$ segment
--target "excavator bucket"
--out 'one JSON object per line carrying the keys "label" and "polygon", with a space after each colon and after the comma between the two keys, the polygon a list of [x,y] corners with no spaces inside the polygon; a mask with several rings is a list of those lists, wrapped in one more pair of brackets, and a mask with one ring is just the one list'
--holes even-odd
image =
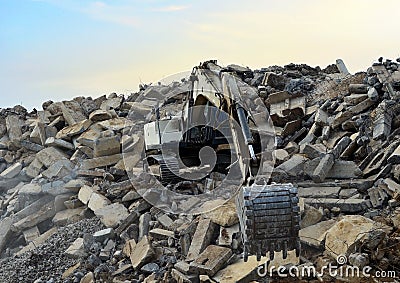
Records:
{"label": "excavator bucket", "polygon": [[274,258],[274,252],[282,252],[283,258],[286,259],[288,250],[296,250],[296,256],[300,255],[300,241],[298,236],[299,230],[299,209],[297,193],[297,189],[291,184],[275,184],[271,185],[255,185],[242,187],[236,198],[241,229],[244,247],[244,260],[247,261],[249,255],[256,255],[259,260],[268,253],[271,260]]}

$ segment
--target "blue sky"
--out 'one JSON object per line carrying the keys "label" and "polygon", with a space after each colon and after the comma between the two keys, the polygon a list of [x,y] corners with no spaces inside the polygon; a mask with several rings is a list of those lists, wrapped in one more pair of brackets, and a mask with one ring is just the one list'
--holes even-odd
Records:
{"label": "blue sky", "polygon": [[97,96],[114,92],[127,94],[136,91],[140,82],[155,82],[166,76],[190,69],[201,61],[216,58],[222,64],[237,63],[256,68],[277,64],[282,65],[291,62],[325,66],[339,58],[343,58],[351,72],[364,70],[379,56],[395,58],[400,57],[398,30],[398,17],[391,11],[398,11],[400,6],[398,0],[383,0],[378,2],[369,0],[287,0],[211,1],[123,0],[105,1],[51,0],[0,0],[0,107],[9,107],[20,103],[30,109],[34,107],[40,108],[41,103],[49,99],[56,100],[70,99],[76,96]]}

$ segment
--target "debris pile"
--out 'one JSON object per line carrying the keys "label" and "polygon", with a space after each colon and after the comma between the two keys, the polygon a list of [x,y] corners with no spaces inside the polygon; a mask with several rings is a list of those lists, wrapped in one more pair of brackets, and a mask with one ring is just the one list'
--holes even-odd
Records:
{"label": "debris pile", "polygon": [[[165,115],[173,115],[189,90],[189,81],[183,80],[169,85],[142,86],[140,92],[126,97],[114,93],[97,99],[78,97],[70,101],[43,103],[42,110],[29,112],[21,106],[0,110],[0,226],[1,282],[247,282],[260,279],[256,267],[268,261],[268,256],[257,262],[254,256],[245,263],[235,203],[230,201],[209,212],[197,215],[170,214],[147,202],[138,191],[153,186],[143,173],[143,124],[159,101],[163,102]],[[284,261],[278,255],[270,265],[311,265],[319,270],[328,263],[335,263],[339,255],[346,256],[350,265],[361,267],[370,266],[375,270],[400,272],[400,117],[400,66],[398,62],[380,60],[365,72],[350,75],[342,61],[336,63],[324,69],[292,64],[282,67],[275,66],[254,71],[235,65],[227,66],[248,84],[239,85],[244,93],[255,93],[262,98],[270,113],[276,136],[275,162],[270,181],[280,183],[293,182],[299,190],[302,217],[300,235],[303,246],[300,260],[292,253]],[[222,178],[220,174],[213,174],[203,184],[192,186],[190,182],[177,184],[194,195]],[[325,273],[323,281],[334,280]],[[187,203],[193,207],[199,203]]]}

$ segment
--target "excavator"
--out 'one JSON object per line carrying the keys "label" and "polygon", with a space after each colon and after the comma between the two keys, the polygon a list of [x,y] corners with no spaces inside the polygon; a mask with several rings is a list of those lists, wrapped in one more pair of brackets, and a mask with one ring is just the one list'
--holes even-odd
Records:
{"label": "excavator", "polygon": [[162,106],[157,106],[154,111],[154,120],[144,125],[144,134],[146,169],[165,186],[188,180],[201,180],[210,176],[213,171],[225,175],[228,184],[235,184],[236,189],[232,194],[236,204],[243,246],[243,257],[246,262],[249,256],[256,255],[258,261],[268,254],[272,261],[276,252],[282,252],[283,258],[287,257],[288,251],[295,250],[298,257],[300,253],[299,226],[299,200],[296,187],[291,184],[271,184],[269,178],[272,168],[274,138],[271,129],[265,121],[269,119],[267,109],[250,97],[246,97],[244,90],[251,88],[242,80],[243,72],[234,68],[224,68],[218,65],[216,60],[209,60],[193,68],[189,78],[190,87],[183,100],[182,109],[178,114],[160,117]]}

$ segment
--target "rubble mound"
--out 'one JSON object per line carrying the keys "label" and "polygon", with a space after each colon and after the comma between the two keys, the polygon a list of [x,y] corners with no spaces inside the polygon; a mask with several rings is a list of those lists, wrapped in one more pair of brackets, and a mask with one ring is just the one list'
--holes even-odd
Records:
{"label": "rubble mound", "polygon": [[[253,95],[260,97],[267,108],[274,128],[276,145],[270,182],[283,183],[292,182],[298,189],[300,201],[302,253],[299,259],[291,252],[285,261],[279,255],[270,263],[268,255],[257,262],[254,255],[245,263],[235,203],[214,199],[217,209],[190,215],[168,213],[162,206],[152,206],[140,192],[155,186],[143,170],[144,148],[143,126],[150,117],[177,115],[190,88],[190,82],[187,78],[169,85],[141,85],[139,92],[128,96],[112,94],[94,99],[90,97],[77,97],[70,101],[44,102],[41,110],[27,111],[22,105],[0,110],[0,282],[116,282],[247,282],[269,280],[279,282],[283,278],[276,271],[264,276],[258,272],[262,265],[313,268],[322,273],[312,275],[296,274],[292,280],[314,280],[326,282],[349,281],[348,276],[331,275],[324,267],[334,264],[344,267],[370,268],[369,276],[384,272],[385,281],[398,280],[400,265],[400,58],[395,61],[380,59],[364,72],[351,75],[341,60],[323,69],[302,64],[292,64],[252,70],[236,65],[229,65],[226,69],[236,73],[244,101]],[[224,174],[214,172],[202,180],[167,184],[167,188],[185,194],[185,201],[178,205],[189,207],[207,207],[211,203],[200,203],[191,197],[210,191],[224,179]],[[153,110],[161,103],[160,114]],[[351,280],[366,280],[365,276]]]}

